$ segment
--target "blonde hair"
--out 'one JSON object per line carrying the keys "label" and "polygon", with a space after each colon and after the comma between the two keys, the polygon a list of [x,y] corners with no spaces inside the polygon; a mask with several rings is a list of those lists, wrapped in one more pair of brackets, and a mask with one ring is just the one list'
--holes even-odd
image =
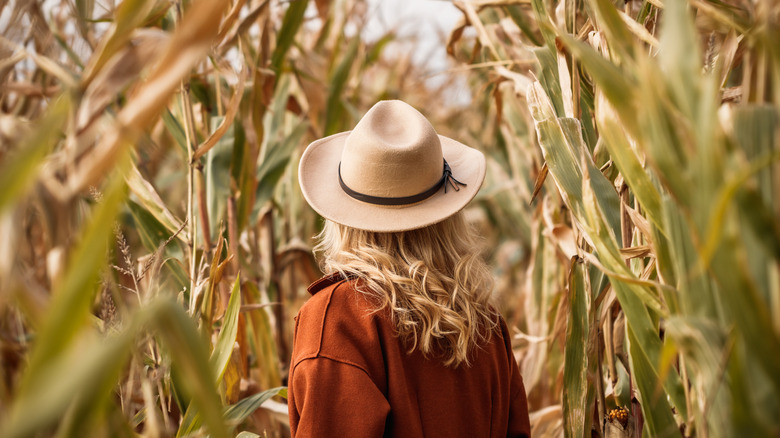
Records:
{"label": "blonde hair", "polygon": [[421,229],[394,233],[381,233],[355,229],[326,220],[323,230],[317,237],[319,241],[314,249],[321,257],[321,266],[324,272],[338,272],[346,278],[356,278],[359,291],[375,299],[375,312],[387,308],[399,336],[410,353],[418,348],[426,357],[434,356],[441,359],[444,365],[456,367],[464,363],[469,365],[469,355],[473,349],[489,340],[498,323],[497,312],[490,304],[492,284],[492,275],[478,251],[478,241],[461,212],[441,222]]}

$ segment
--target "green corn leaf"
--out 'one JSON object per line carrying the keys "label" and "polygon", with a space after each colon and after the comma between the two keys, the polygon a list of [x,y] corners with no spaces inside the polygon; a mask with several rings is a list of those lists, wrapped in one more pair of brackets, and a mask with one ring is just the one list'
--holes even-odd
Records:
{"label": "green corn leaf", "polygon": [[555,47],[555,40],[556,36],[555,31],[555,27],[549,17],[553,14],[548,10],[544,0],[531,0],[531,4],[533,9],[537,24],[538,24],[545,43],[550,51],[554,53]]}
{"label": "green corn leaf", "polygon": [[[563,33],[559,38],[566,48],[582,63],[585,70],[591,77],[596,85],[603,91],[605,96],[619,114],[635,115],[638,100],[634,93],[636,86],[630,75],[623,71],[587,44]],[[640,132],[634,117],[627,117],[622,120],[627,131],[633,136]]]}
{"label": "green corn leaf", "polygon": [[[594,151],[598,140],[598,134],[596,130],[594,112],[595,114],[595,97],[591,86],[586,81],[580,72],[576,71],[574,79],[580,81],[580,109],[581,113],[580,120],[582,124],[583,136],[592,155]],[[594,155],[594,160],[600,168],[607,160],[600,160]]]}
{"label": "green corn leaf", "polygon": [[554,110],[556,116],[561,117],[565,116],[564,112],[562,92],[558,72],[558,65],[555,52],[546,47],[532,49],[532,51],[540,66],[539,77],[539,81],[546,94],[552,103]]}
{"label": "green corn leaf", "polygon": [[777,107],[767,105],[747,105],[733,109],[733,133],[730,139],[741,147],[751,165],[750,179],[743,183],[735,195],[736,205],[740,218],[744,223],[741,229],[753,278],[759,283],[760,289],[764,294],[764,301],[769,302],[771,267],[780,257],[780,226],[775,215],[774,202],[773,167],[780,156],[776,150],[777,136],[777,128],[780,123]]}
{"label": "green corn leaf", "polygon": [[127,200],[127,206],[133,218],[133,224],[138,232],[139,236],[144,247],[149,251],[153,251],[161,244],[167,240],[167,228],[160,223],[157,219],[144,208],[131,200]]}
{"label": "green corn leaf", "polygon": [[598,329],[591,326],[591,311],[595,317],[595,309],[590,309],[590,292],[586,281],[587,269],[580,259],[574,259],[569,277],[569,317],[566,331],[564,369],[563,376],[563,410],[564,432],[566,437],[585,436],[590,436],[592,415],[595,398],[595,382],[598,363],[598,339],[590,335]]}
{"label": "green corn leaf", "polygon": [[282,65],[285,59],[287,52],[292,45],[296,34],[303,23],[304,15],[308,5],[308,0],[297,0],[288,3],[289,5],[283,19],[282,24],[277,37],[277,41],[271,59],[271,67],[276,73],[278,79],[281,73]]}
{"label": "green corn leaf", "polygon": [[[164,230],[165,234],[156,236],[156,240],[150,250],[157,247],[160,243],[179,231],[182,225],[181,221],[169,210],[160,196],[150,182],[145,179],[135,165],[133,165],[126,178],[126,182],[130,191],[138,201],[138,203],[132,202],[136,207],[135,212],[142,207],[146,214],[152,216],[155,220]],[[183,231],[178,233],[179,239],[183,242],[188,242],[188,237],[186,233]]]}
{"label": "green corn leaf", "polygon": [[253,395],[245,398],[235,404],[228,407],[225,412],[225,419],[232,424],[239,424],[246,419],[266,401],[275,396],[279,396],[286,397],[287,393],[286,387],[276,387]]}
{"label": "green corn leaf", "polygon": [[728,338],[727,328],[714,319],[688,316],[684,317],[670,317],[665,324],[666,339],[670,340],[680,352],[683,358],[679,365],[687,367],[689,376],[693,376],[691,390],[696,391],[699,397],[707,397],[708,415],[704,416],[702,411],[694,410],[694,415],[698,415],[696,422],[700,424],[707,424],[711,431],[719,430],[726,431],[729,427],[727,422],[731,409],[728,391],[722,390],[724,383],[723,379],[729,358],[733,353],[733,340]]}
{"label": "green corn leaf", "polygon": [[646,216],[659,230],[663,229],[660,195],[651,180],[648,171],[644,169],[618,120],[608,115],[613,112],[606,101],[599,101],[597,124],[605,145],[613,161],[625,179],[634,195],[639,201]]}
{"label": "green corn leaf", "polygon": [[780,350],[780,341],[772,323],[772,319],[766,304],[762,299],[750,274],[749,269],[745,264],[746,256],[735,232],[729,231],[724,238],[723,244],[715,253],[712,259],[711,269],[718,284],[719,293],[715,296],[721,301],[720,306],[732,322],[754,361],[760,366],[769,378],[776,394],[780,392],[780,356],[775,353]]}
{"label": "green corn leaf", "polygon": [[662,24],[658,62],[662,71],[671,95],[677,106],[681,108],[684,114],[689,115],[695,120],[696,108],[700,102],[701,78],[701,57],[699,49],[699,39],[692,19],[689,14],[687,1],[681,0],[669,0],[665,5],[665,18]]}
{"label": "green corn leaf", "polygon": [[257,182],[256,177],[256,171],[258,164],[257,155],[257,151],[250,147],[246,140],[246,135],[242,123],[234,123],[234,137],[233,154],[231,168],[232,177],[236,184],[238,189],[234,194],[236,198],[236,225],[239,230],[244,229],[248,221],[252,206],[255,201],[255,191]]}
{"label": "green corn leaf", "polygon": [[585,180],[585,171],[590,175],[589,182],[598,193],[597,200],[612,233],[616,236],[620,235],[619,199],[612,185],[595,166],[582,139],[581,129],[578,120],[566,118],[555,118],[550,101],[537,83],[533,87],[529,87],[529,102],[535,122],[538,139],[550,171],[562,195],[574,212],[580,217],[584,217],[582,185]]}
{"label": "green corn leaf", "polygon": [[388,44],[392,43],[396,38],[395,33],[388,33],[371,45],[365,56],[365,66],[367,67],[372,65],[381,60],[384,54],[384,50]]}
{"label": "green corn leaf", "polygon": [[[211,380],[217,384],[221,381],[224,374],[233,351],[233,347],[236,340],[241,302],[240,279],[237,277],[232,288],[230,298],[222,323],[222,327],[218,336],[217,342],[208,361],[213,374]],[[200,412],[191,404],[188,408],[177,434],[180,437],[196,432],[201,427],[202,421]]]}
{"label": "green corn leaf", "polygon": [[[659,282],[670,287],[663,289],[664,297],[670,313],[675,314],[680,312],[680,305],[677,290],[670,290],[671,287],[677,288],[679,285],[675,269],[675,260],[672,256],[671,247],[672,246],[671,237],[662,233],[659,228],[651,223],[651,238],[652,246],[656,259],[656,271]],[[666,212],[664,208],[662,212]],[[670,232],[666,231],[667,235]]]}
{"label": "green corn leaf", "polygon": [[11,438],[37,436],[60,419],[67,418],[60,433],[69,434],[68,430],[91,435],[88,427],[91,419],[104,413],[104,405],[109,402],[117,381],[129,358],[136,338],[150,330],[157,333],[170,349],[173,365],[182,372],[184,385],[192,396],[192,404],[203,414],[212,436],[227,437],[222,416],[221,402],[214,386],[205,348],[192,321],[178,304],[166,297],[152,302],[132,315],[126,329],[107,335],[100,335],[91,330],[83,330],[78,337],[78,342],[72,342],[58,355],[45,364],[27,372],[31,381],[18,391],[8,416],[0,427],[0,435]]}
{"label": "green corn leaf", "polygon": [[165,290],[174,290],[181,291],[189,288],[190,284],[186,269],[181,262],[184,258],[184,252],[181,247],[185,242],[178,243],[174,240],[167,245],[162,251],[158,252],[160,248],[172,235],[149,211],[131,200],[127,200],[126,204],[132,218],[132,227],[138,233],[143,247],[150,253],[154,253],[153,257],[163,257],[161,270],[164,274],[158,277],[160,281],[159,288]]}
{"label": "green corn leaf", "polygon": [[299,144],[301,139],[308,129],[308,123],[304,122],[300,122],[292,131],[289,135],[279,142],[269,143],[264,157],[257,170],[257,177],[258,183],[255,196],[255,202],[251,217],[251,223],[255,223],[261,209],[272,197],[277,184],[284,172],[295,149]]}
{"label": "green corn leaf", "polygon": [[342,131],[345,124],[344,115],[344,110],[342,102],[342,93],[350,74],[351,69],[355,62],[360,44],[360,38],[353,38],[351,42],[337,67],[331,76],[329,80],[328,94],[326,104],[325,131],[326,136]]}
{"label": "green corn leaf", "polygon": [[683,133],[685,123],[681,122],[676,110],[671,104],[665,90],[665,85],[661,79],[663,72],[655,65],[648,61],[640,64],[642,86],[637,91],[637,100],[642,102],[633,115],[616,109],[624,125],[642,125],[641,131],[631,131],[630,135],[643,145],[642,149],[657,171],[657,175],[666,190],[670,191],[684,205],[689,205],[692,197],[690,188],[692,185],[690,172],[688,168],[690,160],[685,148],[687,144]]}
{"label": "green corn leaf", "polygon": [[[678,291],[681,312],[688,315],[709,316],[714,317],[718,312],[718,306],[715,296],[711,279],[701,271],[698,266],[700,259],[691,237],[692,231],[679,210],[678,206],[666,195],[664,202],[664,226],[669,236],[669,253],[671,265],[666,268],[674,272],[673,277],[677,279],[676,287]],[[666,260],[659,260],[660,264]]]}
{"label": "green corn leaf", "polygon": [[[600,261],[610,270],[609,276],[617,298],[626,317],[626,321],[630,334],[639,343],[632,346],[630,359],[634,368],[641,367],[643,378],[648,380],[643,383],[645,392],[652,386],[654,392],[642,393],[644,397],[650,397],[651,403],[642,406],[646,416],[651,415],[657,422],[655,430],[664,431],[668,427],[666,415],[655,411],[657,394],[662,385],[672,403],[683,416],[687,416],[687,408],[681,382],[677,373],[661,370],[661,359],[662,343],[659,336],[659,330],[648,310],[652,310],[663,317],[669,313],[647,284],[643,284],[635,280],[619,255],[617,243],[609,232],[595,200],[596,191],[583,183],[586,216],[583,221],[586,225]],[[662,408],[668,408],[668,402],[663,398]]]}
{"label": "green corn leaf", "polygon": [[[642,344],[633,326],[636,324],[627,324],[630,357],[634,379],[638,388],[641,399],[642,412],[645,420],[645,426],[648,436],[659,437],[679,437],[679,430],[672,414],[671,408],[663,392],[658,386],[659,378],[656,369],[656,360],[648,356],[649,346]],[[626,312],[627,322],[632,317]],[[616,290],[622,287],[617,283]]]}
{"label": "green corn leaf", "polygon": [[524,14],[520,6],[518,5],[505,5],[503,8],[526,37],[536,46],[541,46],[543,43],[533,31],[528,22],[528,18]]}
{"label": "green corn leaf", "polygon": [[[219,139],[216,145],[207,152],[204,169],[207,210],[209,218],[210,232],[211,236],[215,236],[226,216],[226,209],[227,199],[230,194],[231,174],[231,167],[233,156],[233,138],[232,131],[229,131]],[[223,117],[212,117],[212,132],[220,123]]]}
{"label": "green corn leaf", "polygon": [[287,105],[290,94],[290,89],[293,79],[291,75],[284,75],[278,79],[273,94],[270,99],[267,110],[263,112],[262,129],[264,134],[261,148],[261,152],[267,153],[268,145],[284,136],[285,130],[288,126]]}
{"label": "green corn leaf", "polygon": [[[620,220],[615,216],[619,209],[619,202],[615,191],[584,152],[588,149],[583,145],[576,120],[543,118],[552,113],[549,103],[545,103],[540,87],[536,86],[528,93],[537,130],[538,137],[550,170],[563,196],[595,246],[597,257],[608,270],[612,283],[632,334],[639,343],[631,347],[637,351],[631,355],[632,364],[640,369],[644,379],[643,395],[649,401],[643,408],[648,419],[654,422],[653,430],[664,431],[674,423],[666,398],[657,401],[656,389],[663,385],[679,411],[685,412],[685,401],[678,375],[670,372],[664,377],[659,373],[661,341],[646,306],[661,314],[665,312],[658,298],[647,286],[634,279],[619,253]],[[581,151],[576,156],[574,151]]]}
{"label": "green corn leaf", "polygon": [[229,302],[222,322],[222,326],[216,343],[210,359],[210,363],[216,374],[215,381],[220,382],[227,367],[233,348],[238,330],[238,319],[241,303],[241,296],[240,279],[238,275],[231,290]]}
{"label": "green corn leaf", "polygon": [[[770,436],[776,428],[778,407],[776,393],[765,389],[773,387],[768,378],[759,378],[760,370],[756,369],[755,363],[750,360],[750,355],[739,354],[739,346],[735,345],[735,351],[728,359],[728,366],[727,373],[731,400],[727,426],[724,430],[724,435],[739,436],[753,436],[757,437]],[[762,397],[758,394],[767,395]]]}
{"label": "green corn leaf", "polygon": [[161,114],[165,126],[169,133],[173,138],[184,154],[184,156],[187,156],[188,147],[186,139],[186,135],[182,126],[173,114],[166,108]]}
{"label": "green corn leaf", "polygon": [[[205,424],[212,435],[223,438],[228,436],[222,415],[222,404],[214,382],[214,376],[215,372],[210,365],[207,349],[193,321],[179,305],[171,302],[168,306],[173,306],[168,317],[160,320],[157,325],[159,332],[172,356],[174,368],[181,377],[180,381],[184,384],[191,399],[185,418],[190,416],[189,411],[192,410],[192,424]],[[184,436],[198,427],[188,428],[183,420],[176,436]]]}
{"label": "green corn leaf", "polygon": [[623,62],[628,62],[634,57],[634,48],[633,46],[635,39],[621,18],[614,3],[609,0],[587,0],[587,3],[594,12],[598,28],[604,32],[610,44],[610,50],[615,51],[615,58],[619,59]]}

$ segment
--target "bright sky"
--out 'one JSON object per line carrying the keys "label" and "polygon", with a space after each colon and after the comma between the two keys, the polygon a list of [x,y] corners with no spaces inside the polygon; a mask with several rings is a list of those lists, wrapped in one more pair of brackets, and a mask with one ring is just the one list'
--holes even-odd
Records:
{"label": "bright sky", "polygon": [[[362,32],[366,42],[375,41],[390,30],[394,30],[399,38],[417,36],[418,47],[396,45],[388,50],[407,51],[415,50],[411,55],[414,62],[427,68],[432,75],[428,80],[432,85],[444,80],[446,76],[434,74],[451,69],[453,65],[446,52],[446,39],[463,15],[450,1],[444,0],[366,0],[369,6],[369,20]],[[471,99],[465,82],[452,90],[453,103],[467,104]]]}
{"label": "bright sky", "polygon": [[395,29],[399,37],[415,36],[419,37],[422,47],[413,56],[413,60],[422,64],[427,60],[435,67],[446,67],[447,63],[446,50],[444,44],[448,35],[455,26],[462,14],[450,1],[442,0],[367,0],[370,20],[363,31],[363,36],[368,41],[376,40],[389,30]]}

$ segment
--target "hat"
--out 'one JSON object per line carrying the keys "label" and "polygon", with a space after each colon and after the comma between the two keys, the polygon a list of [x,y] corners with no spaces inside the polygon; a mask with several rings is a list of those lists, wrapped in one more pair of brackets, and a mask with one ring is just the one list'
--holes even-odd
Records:
{"label": "hat", "polygon": [[377,102],[357,124],[353,130],[332,135],[315,141],[309,145],[303,154],[299,166],[299,181],[304,197],[314,210],[331,221],[354,228],[377,232],[397,232],[425,227],[441,221],[463,209],[477,193],[484,179],[486,166],[484,155],[479,151],[447,137],[438,135],[428,120],[414,108],[399,100]]}

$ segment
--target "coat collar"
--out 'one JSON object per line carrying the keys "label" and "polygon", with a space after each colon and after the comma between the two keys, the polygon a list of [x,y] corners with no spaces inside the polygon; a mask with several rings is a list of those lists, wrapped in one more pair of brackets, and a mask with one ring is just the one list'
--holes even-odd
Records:
{"label": "coat collar", "polygon": [[340,273],[337,272],[332,274],[325,276],[316,281],[309,286],[307,290],[312,296],[324,289],[331,286],[343,281],[346,280]]}

